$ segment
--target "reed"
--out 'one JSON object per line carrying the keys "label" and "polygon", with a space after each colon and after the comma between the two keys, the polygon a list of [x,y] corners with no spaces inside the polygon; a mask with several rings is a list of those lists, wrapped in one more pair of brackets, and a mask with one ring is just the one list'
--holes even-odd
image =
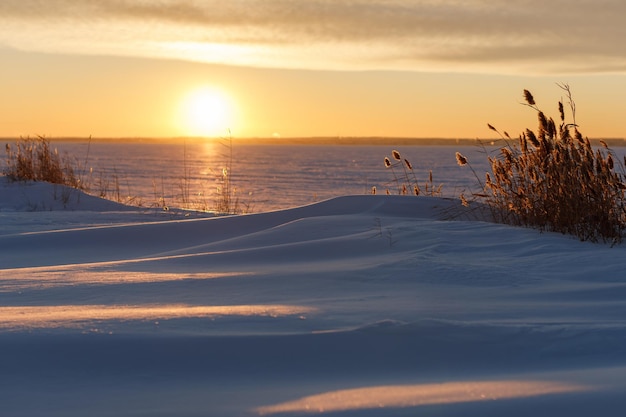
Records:
{"label": "reed", "polygon": [[[583,137],[576,122],[576,107],[568,84],[559,84],[567,99],[571,120],[567,120],[563,101],[558,102],[559,123],[548,117],[538,107],[534,98],[528,90],[524,90],[525,105],[532,108],[537,114],[538,126],[535,132],[528,128],[520,136],[516,142],[512,142],[507,134],[502,134],[492,125],[487,126],[498,133],[505,144],[496,155],[488,156],[491,172],[486,172],[484,184],[479,180],[482,191],[473,195],[488,205],[495,220],[507,224],[532,227],[545,231],[552,231],[575,236],[584,241],[618,243],[622,241],[626,227],[625,175],[624,166],[611,149],[605,143],[595,150],[588,138]],[[459,159],[457,152],[458,164],[470,166],[466,158]],[[461,196],[463,203],[467,203],[466,197]]]}
{"label": "reed", "polygon": [[[399,195],[417,195],[441,196],[442,185],[434,186],[432,170],[429,171],[428,179],[422,183],[421,188],[412,164],[408,159],[402,157],[398,150],[392,150],[392,158],[384,157],[384,166],[392,172],[393,178],[391,182]],[[386,184],[386,194],[392,194],[389,188],[390,184]],[[377,187],[372,187],[372,194],[376,194]]]}

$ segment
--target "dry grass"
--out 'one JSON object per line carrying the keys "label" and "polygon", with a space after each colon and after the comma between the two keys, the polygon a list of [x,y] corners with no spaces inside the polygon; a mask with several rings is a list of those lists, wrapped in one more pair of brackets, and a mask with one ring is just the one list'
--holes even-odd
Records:
{"label": "dry grass", "polygon": [[[402,157],[397,150],[393,150],[391,158],[385,156],[384,161],[385,168],[390,170],[393,176],[392,185],[397,190],[397,194],[402,195],[414,195],[441,196],[442,185],[434,186],[432,170],[429,171],[428,180],[424,181],[421,187],[410,161]],[[372,195],[377,193],[376,187],[372,187]],[[388,186],[386,188],[386,194],[392,194]]]}
{"label": "dry grass", "polygon": [[[122,190],[122,179],[116,169],[99,168],[96,172],[91,168],[87,169],[90,149],[89,145],[83,162],[68,154],[60,155],[57,149],[52,146],[50,140],[42,136],[21,138],[12,143],[6,144],[6,161],[1,173],[12,181],[41,181],[68,186],[102,198],[133,206],[141,207],[145,204],[137,197],[130,195],[130,184],[126,195]],[[166,201],[165,185],[162,177],[159,181],[153,181],[154,202],[148,207],[157,207],[169,212],[168,203],[175,204],[177,208],[191,210],[212,212],[216,214],[237,214],[249,212],[249,206],[240,203],[237,193],[232,181],[233,152],[232,137],[221,139],[223,151],[220,155],[225,162],[215,179],[217,183],[214,203],[204,199],[205,192],[191,193],[191,171],[188,165],[186,143],[183,149],[183,176],[180,181],[180,199],[172,197],[172,201]]]}
{"label": "dry grass", "polygon": [[5,148],[6,152],[6,165],[3,170],[3,174],[12,181],[42,181],[69,186],[74,188],[83,189],[85,186],[76,172],[74,168],[72,159],[67,155],[62,158],[56,148],[52,148],[49,140],[42,136],[34,138],[27,137],[18,139],[13,145],[7,144]]}
{"label": "dry grass", "polygon": [[[625,179],[624,166],[606,144],[596,149],[591,144],[580,132],[576,123],[576,108],[568,85],[558,85],[564,90],[572,120],[566,121],[565,106],[562,101],[558,103],[560,124],[556,124],[552,118],[548,118],[538,107],[533,96],[528,90],[524,90],[525,105],[537,112],[538,126],[536,133],[528,129],[514,142],[505,131],[502,135],[494,126],[488,125],[489,129],[499,133],[505,144],[499,150],[499,155],[489,156],[491,173],[486,173],[484,183],[478,179],[483,191],[473,195],[488,204],[495,220],[507,224],[534,227],[541,230],[559,232],[573,235],[584,241],[620,243],[626,228]],[[457,153],[457,160],[460,165],[469,165],[466,159]]]}
{"label": "dry grass", "polygon": [[229,131],[228,137],[222,138],[219,142],[223,149],[221,156],[225,163],[218,178],[218,184],[215,203],[215,211],[219,214],[238,214],[246,212],[248,209],[241,206],[237,195],[237,191],[232,182],[233,150],[232,136]]}

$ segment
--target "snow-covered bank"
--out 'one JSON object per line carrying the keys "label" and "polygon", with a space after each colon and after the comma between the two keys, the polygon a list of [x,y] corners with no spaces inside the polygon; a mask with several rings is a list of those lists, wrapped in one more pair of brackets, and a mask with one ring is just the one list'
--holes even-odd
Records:
{"label": "snow-covered bank", "polygon": [[[318,414],[336,416],[473,415],[621,415],[626,406],[626,247],[581,243],[569,237],[466,219],[446,220],[458,202],[433,198],[389,196],[348,196],[287,210],[220,218],[160,217],[151,212],[131,211],[95,201],[87,208],[77,205],[70,211],[28,211],[12,202],[19,187],[0,187],[3,228],[0,244],[0,403],[6,416],[130,415],[225,416]],[[50,195],[50,186],[41,185],[40,196]],[[70,212],[74,221],[54,222]]]}

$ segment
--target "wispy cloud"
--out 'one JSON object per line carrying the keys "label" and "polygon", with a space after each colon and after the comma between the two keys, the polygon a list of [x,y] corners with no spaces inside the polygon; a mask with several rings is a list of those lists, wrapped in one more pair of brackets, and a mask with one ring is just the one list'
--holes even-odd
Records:
{"label": "wispy cloud", "polygon": [[5,0],[0,5],[0,45],[27,50],[61,53],[129,55],[192,60],[240,65],[334,69],[397,69],[500,72],[626,72],[626,49],[622,44],[626,31],[622,18],[626,13],[626,4],[621,0],[441,0],[297,0],[244,0],[235,2],[179,0],[144,1],[140,0],[81,1],[57,0]]}

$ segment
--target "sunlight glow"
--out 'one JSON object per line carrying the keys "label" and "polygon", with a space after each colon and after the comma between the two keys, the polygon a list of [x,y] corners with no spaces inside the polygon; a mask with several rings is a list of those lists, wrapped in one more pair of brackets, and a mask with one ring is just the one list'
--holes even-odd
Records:
{"label": "sunlight glow", "polygon": [[502,381],[473,381],[433,384],[395,385],[339,390],[311,396],[284,403],[256,408],[256,412],[262,415],[267,415],[279,413],[319,413],[392,407],[410,407],[426,405],[458,403],[518,398],[542,395],[586,391],[592,388],[581,385],[563,382],[541,381],[506,380]]}
{"label": "sunlight glow", "polygon": [[190,318],[199,318],[223,316],[238,316],[277,317],[302,314],[313,312],[313,308],[301,306],[283,305],[241,305],[203,306],[180,304],[159,304],[155,305],[65,305],[43,306],[22,306],[0,307],[0,329],[39,328],[58,328],[63,327],[78,328],[88,326],[90,322],[96,321],[125,320],[160,320]]}
{"label": "sunlight glow", "polygon": [[189,93],[183,100],[180,109],[180,113],[178,119],[178,123],[183,134],[187,136],[216,137],[224,136],[233,123],[233,106],[226,94],[221,91],[211,87],[201,87]]}
{"label": "sunlight glow", "polygon": [[45,289],[79,285],[111,285],[178,281],[183,280],[202,280],[233,277],[251,274],[244,272],[196,273],[175,273],[134,271],[131,273],[127,271],[116,271],[109,269],[101,269],[106,263],[97,263],[95,264],[81,264],[79,273],[77,267],[68,265],[44,267],[23,268],[0,270],[0,292],[21,291],[37,289]]}

